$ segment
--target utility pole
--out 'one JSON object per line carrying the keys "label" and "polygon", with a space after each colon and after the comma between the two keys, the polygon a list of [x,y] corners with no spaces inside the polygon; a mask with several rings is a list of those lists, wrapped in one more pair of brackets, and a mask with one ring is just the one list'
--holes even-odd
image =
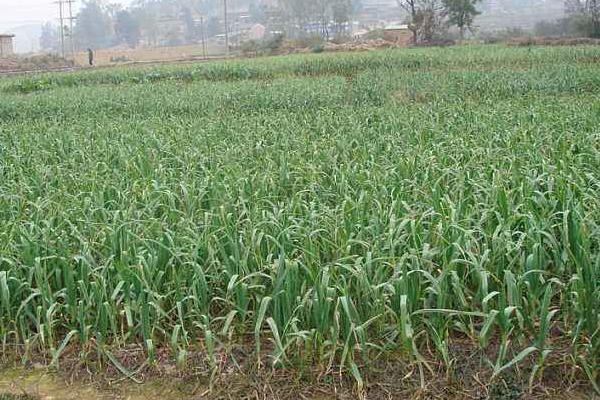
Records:
{"label": "utility pole", "polygon": [[203,53],[203,58],[206,59],[207,59],[207,51],[206,40],[204,24],[204,16],[201,16],[200,18],[201,30],[201,34]]}
{"label": "utility pole", "polygon": [[75,59],[75,53],[74,38],[73,21],[75,18],[72,13],[72,3],[76,0],[64,0],[67,4],[68,2],[69,22],[69,33],[70,45],[71,57],[74,63]]}
{"label": "utility pole", "polygon": [[228,21],[227,0],[223,0],[224,4],[224,15],[225,35],[226,55],[228,58],[229,56],[229,51],[230,53],[229,46],[229,34]]}
{"label": "utility pole", "polygon": [[59,7],[60,32],[61,54],[64,60],[65,57],[65,53],[64,32],[64,28],[63,7],[63,0],[59,0],[54,3],[57,3]]}

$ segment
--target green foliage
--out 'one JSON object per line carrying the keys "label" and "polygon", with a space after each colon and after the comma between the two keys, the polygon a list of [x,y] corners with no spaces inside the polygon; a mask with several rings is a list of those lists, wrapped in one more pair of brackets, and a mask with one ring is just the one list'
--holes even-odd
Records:
{"label": "green foliage", "polygon": [[39,41],[41,50],[51,53],[58,53],[60,50],[60,44],[59,29],[54,26],[50,22],[46,22],[46,23],[42,25],[41,30]]}
{"label": "green foliage", "polygon": [[266,39],[262,40],[259,46],[259,50],[264,53],[269,54],[273,54],[281,48],[284,39],[284,35],[280,34],[276,34]]}
{"label": "green foliage", "polygon": [[457,337],[488,354],[489,376],[502,377],[520,366],[530,366],[532,380],[538,379],[549,358],[566,344],[570,353],[559,361],[578,369],[591,383],[598,380],[600,345],[598,328],[600,308],[600,136],[600,80],[598,47],[508,48],[493,46],[406,50],[340,55],[323,54],[147,69],[119,69],[0,80],[0,250],[0,337],[5,346],[42,352],[58,367],[69,346],[91,349],[129,377],[133,374],[113,356],[115,350],[136,344],[145,348],[151,362],[167,347],[180,364],[201,342],[209,366],[214,369],[223,344],[245,344],[254,337],[256,366],[291,364],[300,357],[316,364],[338,365],[362,386],[367,377],[361,369],[382,352],[396,351],[418,367],[423,380],[430,368],[453,367],[451,341]]}
{"label": "green foliage", "polygon": [[133,48],[137,46],[141,36],[140,23],[130,11],[123,10],[116,13],[115,20],[115,25],[114,27],[117,38],[121,43],[125,43]]}
{"label": "green foliage", "polygon": [[591,19],[584,14],[573,14],[554,21],[541,21],[535,25],[534,32],[537,36],[552,37],[595,37],[593,24]]}
{"label": "green foliage", "polygon": [[319,45],[316,45],[311,48],[311,52],[314,53],[322,53],[324,50],[324,46],[321,44],[317,44]]}
{"label": "green foliage", "polygon": [[452,25],[457,26],[460,30],[462,38],[466,29],[471,30],[473,25],[474,18],[481,13],[477,9],[477,4],[482,0],[444,0],[444,5],[448,18],[448,22]]}
{"label": "green foliage", "polygon": [[587,36],[594,38],[600,38],[600,1],[596,0],[570,0],[567,4],[569,13],[568,18],[573,20],[579,31],[585,32]]}
{"label": "green foliage", "polygon": [[284,36],[279,34],[268,38],[260,40],[250,40],[246,41],[241,44],[241,48],[242,52],[246,55],[261,55],[263,56],[276,54],[280,49],[283,43]]}
{"label": "green foliage", "polygon": [[114,39],[113,30],[113,26],[112,16],[109,8],[96,0],[92,0],[88,2],[84,2],[82,7],[77,14],[74,36],[75,36],[79,48],[101,48],[106,47],[112,44]]}

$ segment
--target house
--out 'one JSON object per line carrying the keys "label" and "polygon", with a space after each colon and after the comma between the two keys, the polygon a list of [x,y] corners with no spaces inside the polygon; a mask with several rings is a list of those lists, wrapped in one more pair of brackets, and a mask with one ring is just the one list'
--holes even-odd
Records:
{"label": "house", "polygon": [[370,32],[368,29],[359,29],[353,33],[353,36],[354,40],[361,40],[365,38]]}
{"label": "house", "polygon": [[397,5],[399,4],[394,0],[362,0],[361,2],[362,6],[355,16],[355,20],[359,21],[362,26],[369,29],[381,29],[387,24],[402,17],[405,11]]}
{"label": "house", "polygon": [[260,24],[253,24],[249,29],[247,33],[247,35],[248,39],[253,40],[258,40],[263,39],[266,33],[266,28],[264,25]]}
{"label": "house", "polygon": [[10,34],[0,34],[0,57],[6,57],[12,55],[14,51],[13,42],[14,35]]}
{"label": "house", "polygon": [[394,42],[401,45],[410,45],[412,38],[412,33],[407,25],[389,25],[384,28],[384,39],[387,41]]}

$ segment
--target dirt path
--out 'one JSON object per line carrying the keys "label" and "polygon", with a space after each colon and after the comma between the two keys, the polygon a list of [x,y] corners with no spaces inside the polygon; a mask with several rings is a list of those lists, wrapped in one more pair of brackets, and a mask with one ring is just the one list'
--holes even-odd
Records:
{"label": "dirt path", "polygon": [[168,382],[158,380],[143,384],[135,384],[127,381],[123,381],[110,385],[102,385],[91,383],[83,383],[67,382],[63,379],[43,369],[31,371],[23,369],[0,370],[0,394],[22,395],[26,394],[40,400],[77,400],[81,399],[92,400],[176,400],[187,399],[192,397],[189,393],[187,394]]}

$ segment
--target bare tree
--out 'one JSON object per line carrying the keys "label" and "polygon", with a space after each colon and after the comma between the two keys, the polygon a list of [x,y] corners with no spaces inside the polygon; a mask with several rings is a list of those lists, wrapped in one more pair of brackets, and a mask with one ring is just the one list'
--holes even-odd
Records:
{"label": "bare tree", "polygon": [[414,43],[431,40],[437,31],[441,30],[443,23],[443,19],[445,15],[445,9],[441,0],[396,0],[398,6],[409,14],[410,19],[409,28],[412,33]]}
{"label": "bare tree", "polygon": [[567,0],[568,11],[573,15],[578,15],[582,17],[587,21],[589,34],[594,37],[600,37],[600,0]]}
{"label": "bare tree", "polygon": [[286,21],[288,25],[288,34],[295,36],[302,36],[308,34],[318,34],[324,38],[330,38],[330,28],[332,23],[337,24],[336,31],[340,30],[343,24],[348,22],[351,18],[353,10],[353,5],[351,0],[280,0],[280,5]]}
{"label": "bare tree", "polygon": [[418,30],[416,25],[414,24],[417,19],[417,13],[419,9],[419,5],[418,4],[420,0],[395,0],[400,8],[405,10],[409,14],[411,23],[409,25],[409,29],[411,30],[413,37],[413,42],[416,43],[418,42]]}
{"label": "bare tree", "polygon": [[329,37],[329,32],[328,27],[330,19],[330,15],[331,5],[329,0],[313,0],[311,18],[314,21],[318,21],[320,34],[322,37],[327,38]]}
{"label": "bare tree", "polygon": [[309,18],[310,12],[312,8],[311,4],[305,5],[302,0],[281,0],[280,5],[283,11],[285,21],[287,25],[287,33],[293,36],[300,34],[303,26]]}

